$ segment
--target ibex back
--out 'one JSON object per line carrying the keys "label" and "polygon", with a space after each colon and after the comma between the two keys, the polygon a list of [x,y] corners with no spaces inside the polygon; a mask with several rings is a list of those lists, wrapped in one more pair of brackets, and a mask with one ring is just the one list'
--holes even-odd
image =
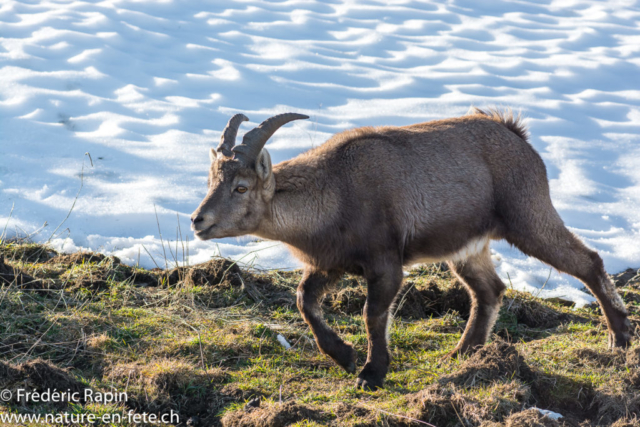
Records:
{"label": "ibex back", "polygon": [[386,345],[390,306],[401,286],[403,266],[424,262],[447,261],[450,268],[465,285],[472,298],[471,312],[464,334],[451,354],[468,352],[485,343],[494,324],[505,288],[490,259],[489,240],[505,239],[521,251],[581,280],[598,299],[608,323],[610,346],[629,346],[630,326],[624,305],[607,275],[600,257],[567,229],[552,204],[544,162],[528,142],[525,126],[513,114],[473,109],[467,116],[400,127],[377,127],[355,129],[338,134],[320,146],[273,167],[264,143],[279,127],[292,120],[309,117],[292,113],[274,116],[246,134],[241,145],[234,146],[238,126],[248,118],[239,113],[230,120],[217,150],[212,150],[208,194],[192,216],[192,228],[201,240],[249,234],[284,242],[305,265],[303,278],[298,288],[297,305],[315,337],[319,348],[348,372],[355,373],[356,351],[323,322],[319,300],[345,272],[365,276],[369,288],[364,314],[369,343],[367,360],[356,383],[367,390],[381,387],[391,359]]}

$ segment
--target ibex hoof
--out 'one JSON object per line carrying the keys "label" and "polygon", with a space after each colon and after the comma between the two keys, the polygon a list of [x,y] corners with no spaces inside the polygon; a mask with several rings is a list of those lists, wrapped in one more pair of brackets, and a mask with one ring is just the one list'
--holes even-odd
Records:
{"label": "ibex hoof", "polygon": [[620,348],[626,349],[626,348],[630,347],[631,343],[631,335],[628,333],[620,333],[616,334],[612,332],[609,332],[608,345],[609,349]]}
{"label": "ibex hoof", "polygon": [[383,384],[383,380],[376,380],[372,378],[368,378],[358,377],[356,381],[356,387],[365,391],[374,391],[382,388]]}
{"label": "ibex hoof", "polygon": [[383,387],[383,383],[385,374],[380,371],[375,369],[372,365],[366,364],[363,369],[358,376],[356,383],[356,387],[366,391],[374,391],[378,389]]}

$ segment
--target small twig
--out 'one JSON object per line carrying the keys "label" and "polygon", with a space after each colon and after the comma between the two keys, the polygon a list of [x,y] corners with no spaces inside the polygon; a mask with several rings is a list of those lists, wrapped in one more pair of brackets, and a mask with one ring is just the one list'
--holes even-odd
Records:
{"label": "small twig", "polygon": [[86,341],[84,331],[81,327],[82,338],[78,339],[74,352],[73,356],[71,358],[67,363],[70,367],[71,366],[71,362],[75,359],[76,356],[81,342]]}
{"label": "small twig", "polygon": [[395,318],[400,310],[404,304],[405,300],[407,296],[415,286],[415,282],[412,282],[411,286],[409,288],[404,294],[401,299],[400,303],[397,305],[393,315],[393,318]]}
{"label": "small twig", "polygon": [[549,274],[546,280],[542,286],[538,291],[535,296],[538,297],[540,293],[545,287],[549,280],[552,273],[552,267],[551,269],[550,267]]}
{"label": "small twig", "polygon": [[180,319],[184,324],[193,330],[198,334],[198,338],[201,360],[202,368],[207,374],[206,366],[205,366],[203,350],[202,345],[201,335],[199,330],[189,324],[185,321],[181,319]]}
{"label": "small twig", "polygon": [[452,402],[451,401],[451,405],[454,410],[455,413],[461,424],[462,425],[464,426],[465,424],[461,417],[460,416],[456,408],[454,403]]}
{"label": "small twig", "polygon": [[134,370],[130,369],[128,375],[127,382],[125,387],[125,391],[124,391],[126,394],[129,386],[131,375],[133,371]]}

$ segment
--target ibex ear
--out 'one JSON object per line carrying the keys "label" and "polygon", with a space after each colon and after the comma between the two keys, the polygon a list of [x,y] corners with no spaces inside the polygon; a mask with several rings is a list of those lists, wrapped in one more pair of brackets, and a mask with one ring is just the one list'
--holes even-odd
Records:
{"label": "ibex ear", "polygon": [[258,175],[262,180],[266,182],[272,173],[272,165],[270,155],[266,149],[262,149],[258,157],[256,162],[255,169]]}
{"label": "ibex ear", "polygon": [[209,154],[210,159],[211,163],[215,162],[217,159],[218,154],[216,150],[212,148],[211,147]]}

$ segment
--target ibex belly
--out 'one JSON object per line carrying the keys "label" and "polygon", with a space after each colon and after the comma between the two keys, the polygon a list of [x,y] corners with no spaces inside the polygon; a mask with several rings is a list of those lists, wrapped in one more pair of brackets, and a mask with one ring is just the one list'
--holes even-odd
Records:
{"label": "ibex belly", "polygon": [[467,243],[463,245],[458,249],[454,251],[440,255],[428,255],[416,254],[416,256],[412,257],[404,263],[408,266],[418,264],[428,264],[446,261],[463,261],[474,255],[481,253],[485,246],[490,242],[490,237],[487,235],[470,239]]}

